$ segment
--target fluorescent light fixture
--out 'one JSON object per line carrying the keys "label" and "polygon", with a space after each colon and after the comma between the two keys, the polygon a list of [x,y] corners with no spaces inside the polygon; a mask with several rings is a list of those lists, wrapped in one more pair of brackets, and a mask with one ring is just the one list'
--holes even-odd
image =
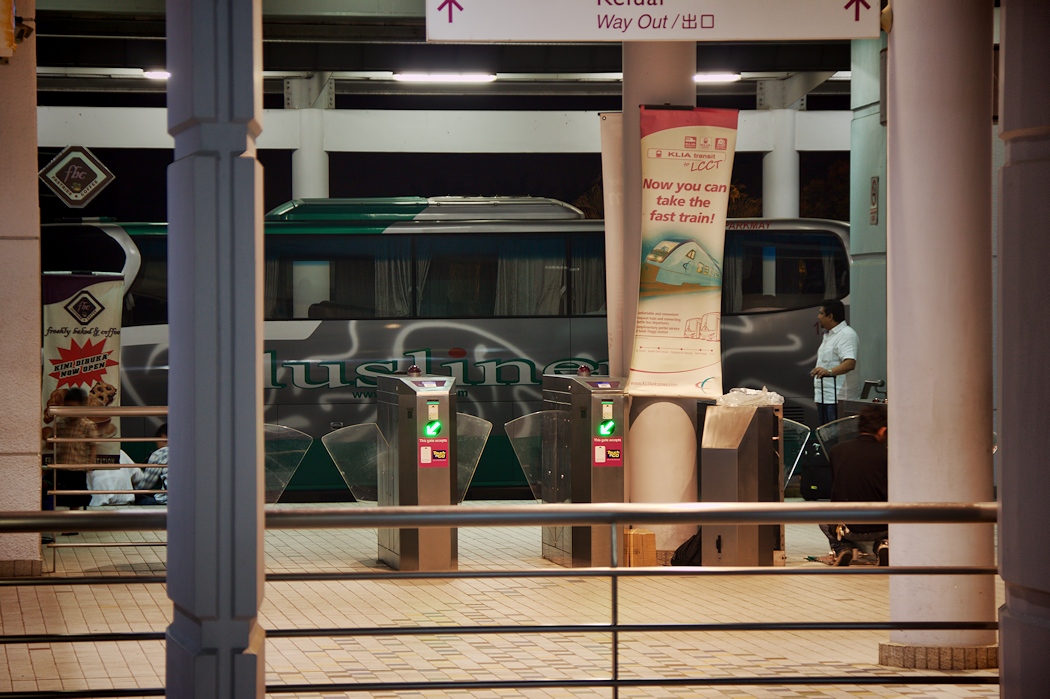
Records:
{"label": "fluorescent light fixture", "polygon": [[741,75],[734,73],[699,73],[694,75],[694,81],[697,83],[720,83],[735,82],[741,80]]}
{"label": "fluorescent light fixture", "polygon": [[829,79],[835,81],[848,81],[852,78],[851,71],[838,71],[833,74]]}
{"label": "fluorescent light fixture", "polygon": [[146,78],[156,80],[167,80],[171,76],[170,72],[162,70],[144,70],[142,75]]}
{"label": "fluorescent light fixture", "polygon": [[433,74],[423,73],[396,73],[392,76],[395,81],[410,82],[455,83],[474,83],[491,82],[496,80],[496,76],[492,74],[466,73],[437,73]]}

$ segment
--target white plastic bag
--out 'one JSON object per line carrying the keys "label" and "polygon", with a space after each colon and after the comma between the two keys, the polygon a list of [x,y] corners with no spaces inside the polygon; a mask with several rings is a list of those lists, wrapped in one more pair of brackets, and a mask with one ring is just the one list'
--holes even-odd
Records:
{"label": "white plastic bag", "polygon": [[735,407],[752,406],[781,405],[785,402],[783,396],[764,387],[760,390],[736,387],[717,399],[716,405]]}
{"label": "white plastic bag", "polygon": [[[140,469],[126,467],[119,469],[94,470],[87,473],[87,489],[100,491],[117,490],[133,490],[132,477],[135,471],[140,471]],[[133,494],[100,493],[92,495],[89,506],[94,507],[105,505],[120,505],[133,503],[135,498]],[[119,463],[124,464],[134,464],[133,460],[121,449]]]}

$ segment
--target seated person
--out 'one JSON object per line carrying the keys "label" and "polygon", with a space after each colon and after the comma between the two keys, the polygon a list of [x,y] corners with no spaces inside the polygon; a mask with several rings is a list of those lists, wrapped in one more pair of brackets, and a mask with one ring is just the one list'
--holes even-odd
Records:
{"label": "seated person", "polygon": [[[148,463],[155,466],[142,469],[142,476],[137,481],[133,481],[136,489],[145,490],[167,490],[168,470],[158,466],[166,466],[168,458],[167,435],[167,427],[166,423],[159,427],[156,433],[158,448],[148,457]],[[135,504],[144,505],[167,504],[167,493],[158,493],[156,494],[144,494],[136,497]]]}
{"label": "seated person", "polygon": [[[859,437],[835,445],[828,453],[832,469],[831,502],[886,502],[888,487],[887,424],[885,406],[872,404],[861,409],[858,419]],[[836,566],[848,566],[853,559],[853,551],[859,542],[871,542],[880,566],[888,565],[888,524],[821,524],[820,528],[829,540],[832,550],[826,562]]]}

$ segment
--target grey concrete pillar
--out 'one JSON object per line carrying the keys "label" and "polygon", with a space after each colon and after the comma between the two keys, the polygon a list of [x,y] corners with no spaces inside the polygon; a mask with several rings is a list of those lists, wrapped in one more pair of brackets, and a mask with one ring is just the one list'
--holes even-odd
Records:
{"label": "grey concrete pillar", "polygon": [[306,78],[289,79],[285,81],[285,108],[298,110],[299,120],[299,147],[292,153],[292,194],[294,199],[309,198],[329,198],[329,157],[324,147],[325,135],[325,110],[334,109],[335,105],[334,79],[330,72],[321,72]]}
{"label": "grey concrete pillar", "polygon": [[[763,172],[762,213],[764,218],[797,218],[799,214],[800,184],[799,161],[799,153],[796,147],[795,136],[797,109],[792,108],[770,110],[773,149],[763,156]],[[763,293],[775,293],[775,286],[772,292],[764,286]]]}
{"label": "grey concrete pillar", "polygon": [[[641,261],[641,196],[640,105],[695,105],[696,45],[692,42],[625,42],[623,46],[624,238],[624,356],[629,363],[632,354]],[[688,399],[656,398],[634,398],[631,402],[629,441],[629,499],[633,502],[695,502],[697,498],[696,451],[696,401]],[[693,525],[658,525],[649,527],[655,532],[657,552],[671,552],[697,530]]]}
{"label": "grey concrete pillar", "polygon": [[[763,218],[795,218],[799,216],[800,196],[799,154],[796,144],[796,127],[798,110],[805,110],[807,93],[834,75],[829,71],[816,71],[795,74],[787,78],[772,80],[760,80],[757,84],[756,102],[758,109],[770,112],[769,124],[772,147],[763,157],[763,183],[762,200]],[[763,294],[775,294],[775,284],[771,284],[774,270],[772,263],[764,275]]]}
{"label": "grey concrete pillar", "polygon": [[1000,134],[1006,146],[1005,163],[1000,176],[999,277],[1001,451],[999,544],[1000,570],[1006,589],[1006,602],[1000,610],[1001,679],[1003,698],[1024,699],[1046,696],[1050,682],[1050,557],[1040,553],[1042,533],[1050,529],[1050,475],[1047,469],[1046,396],[1050,390],[1050,371],[1045,358],[1050,355],[1050,329],[1043,306],[1050,290],[1046,261],[1050,256],[1050,203],[1046,190],[1050,174],[1050,5],[1043,0],[1003,0],[1000,17]]}
{"label": "grey concrete pillar", "polygon": [[[959,3],[948,0],[896,0],[888,45],[888,260],[887,267],[889,422],[889,498],[895,502],[978,502],[992,500],[991,231],[991,146],[988,132],[991,121],[992,11],[991,3]],[[890,608],[893,621],[993,620],[996,596],[992,576],[899,577],[890,578]],[[895,524],[890,526],[890,564],[986,566],[993,563],[993,528],[988,525],[939,525]],[[906,665],[909,645],[924,654],[995,644],[994,631],[893,631],[883,662]]]}
{"label": "grey concrete pillar", "polygon": [[170,460],[168,526],[168,594],[174,604],[173,621],[167,630],[167,697],[262,697],[264,693],[264,632],[256,620],[263,593],[262,409],[260,371],[262,347],[262,171],[255,154],[255,140],[261,130],[261,0],[171,0],[167,3],[168,127],[175,140],[175,160],[169,169],[169,386]]}
{"label": "grey concrete pillar", "polygon": [[[3,359],[6,398],[0,410],[0,511],[39,510],[41,501],[40,414],[41,407],[40,244],[40,217],[38,201],[36,95],[36,36],[31,36],[19,45],[7,65],[0,65],[0,143],[3,149],[3,166],[0,170],[0,207],[4,222],[0,229],[0,296],[4,301],[0,315],[4,329],[0,336],[0,355]],[[6,534],[0,536],[0,576],[38,575],[42,572],[38,534]],[[18,2],[19,15],[34,17],[34,0]]]}
{"label": "grey concrete pillar", "polygon": [[322,109],[308,108],[299,110],[299,148],[292,153],[292,195],[294,199],[311,198],[329,198],[329,155],[324,149],[324,113]]}

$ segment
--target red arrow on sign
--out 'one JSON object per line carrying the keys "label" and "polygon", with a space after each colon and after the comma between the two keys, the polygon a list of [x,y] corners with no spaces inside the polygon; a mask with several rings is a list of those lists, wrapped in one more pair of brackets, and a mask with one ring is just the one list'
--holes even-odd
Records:
{"label": "red arrow on sign", "polygon": [[445,0],[437,7],[438,13],[447,7],[448,7],[448,22],[453,23],[453,10],[458,9],[462,11],[463,7],[455,0]]}
{"label": "red arrow on sign", "polygon": [[[855,11],[855,21],[860,21],[861,5],[863,5],[865,9],[870,9],[870,6],[866,0],[849,0],[844,7],[847,11],[850,7],[854,7]],[[451,7],[450,9],[450,22],[451,20]],[[446,0],[446,3],[450,1]]]}

